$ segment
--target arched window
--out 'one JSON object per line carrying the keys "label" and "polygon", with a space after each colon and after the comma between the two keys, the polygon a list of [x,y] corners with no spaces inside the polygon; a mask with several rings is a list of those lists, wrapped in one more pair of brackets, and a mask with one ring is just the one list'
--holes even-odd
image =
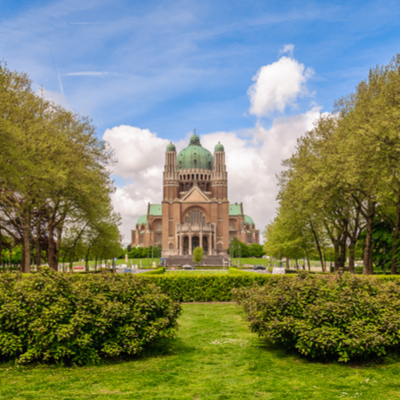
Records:
{"label": "arched window", "polygon": [[173,250],[173,243],[170,243],[169,245],[169,249],[172,250]]}
{"label": "arched window", "polygon": [[204,216],[202,211],[197,209],[193,209],[191,210],[190,210],[185,218],[185,222],[187,223],[194,224],[202,224],[206,223],[206,221],[205,216]]}
{"label": "arched window", "polygon": [[223,244],[219,243],[217,245],[217,250],[220,250],[218,251],[222,250],[222,245]]}
{"label": "arched window", "polygon": [[203,174],[201,174],[201,180],[203,180]]}

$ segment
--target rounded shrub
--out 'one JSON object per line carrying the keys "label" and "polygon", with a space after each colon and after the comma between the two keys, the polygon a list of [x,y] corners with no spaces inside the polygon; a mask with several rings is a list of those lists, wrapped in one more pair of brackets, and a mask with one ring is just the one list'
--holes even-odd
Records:
{"label": "rounded shrub", "polygon": [[346,362],[352,359],[385,355],[388,350],[399,347],[400,341],[400,280],[391,282],[372,277],[352,276],[350,274],[329,276],[311,275],[302,272],[298,276],[268,281],[264,287],[241,288],[234,291],[234,297],[247,313],[251,329],[270,341],[298,351],[302,354],[314,358],[326,358]]}
{"label": "rounded shrub", "polygon": [[80,276],[69,274],[58,274],[46,269],[26,277],[19,274],[0,274],[0,356],[15,359],[20,363],[35,361],[82,364],[98,362],[102,357],[138,354],[148,345],[160,339],[173,337],[177,327],[177,320],[182,308],[153,285],[131,277],[108,273]]}

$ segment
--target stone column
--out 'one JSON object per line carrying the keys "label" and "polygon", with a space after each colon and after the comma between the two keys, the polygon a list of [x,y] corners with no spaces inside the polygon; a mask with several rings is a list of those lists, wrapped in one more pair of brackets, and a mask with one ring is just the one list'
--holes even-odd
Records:
{"label": "stone column", "polygon": [[192,234],[190,231],[189,236],[189,245],[188,254],[191,255],[192,255]]}
{"label": "stone column", "polygon": [[203,247],[203,235],[202,231],[200,231],[199,238],[199,245],[202,249]]}
{"label": "stone column", "polygon": [[216,236],[217,232],[215,228],[214,237],[214,246],[215,254],[217,254],[217,245],[216,240],[217,240]]}

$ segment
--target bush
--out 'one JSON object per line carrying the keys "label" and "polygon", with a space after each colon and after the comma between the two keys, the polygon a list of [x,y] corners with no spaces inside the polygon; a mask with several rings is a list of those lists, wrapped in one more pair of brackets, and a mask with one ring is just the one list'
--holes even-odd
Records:
{"label": "bush", "polygon": [[150,271],[142,272],[141,275],[161,275],[165,273],[165,267],[160,267],[156,269]]}
{"label": "bush", "polygon": [[375,355],[380,356],[385,354],[388,349],[398,347],[400,342],[400,279],[390,282],[378,278],[353,276],[348,274],[327,276],[319,275],[311,275],[303,272],[297,275],[276,280],[267,281],[264,287],[257,286],[236,290],[234,296],[247,313],[251,329],[272,342],[297,350],[302,354],[314,358],[333,358],[346,363],[351,359]]}
{"label": "bush", "polygon": [[188,275],[181,274],[153,275],[152,276],[141,274],[134,275],[136,278],[144,281],[153,283],[160,288],[163,293],[168,294],[173,300],[187,302],[223,302],[232,300],[232,288],[251,287],[256,282],[260,285],[264,285],[269,281],[279,280],[281,276],[275,275],[268,275],[245,272],[242,274],[226,274],[198,275],[194,274]]}
{"label": "bush", "polygon": [[0,279],[0,356],[15,359],[20,363],[26,363],[34,360],[61,363],[68,362],[76,364],[95,363],[105,356],[135,355],[140,353],[145,346],[159,339],[173,337],[177,326],[177,319],[181,310],[180,306],[147,281],[135,279],[131,276],[121,276],[110,273],[79,276],[79,274],[58,274],[46,269],[41,272],[27,277],[20,274],[1,274]]}

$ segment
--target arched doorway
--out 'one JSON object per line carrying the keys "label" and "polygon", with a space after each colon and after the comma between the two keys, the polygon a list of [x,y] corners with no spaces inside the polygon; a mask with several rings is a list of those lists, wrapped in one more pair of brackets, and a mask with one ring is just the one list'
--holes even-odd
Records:
{"label": "arched doorway", "polygon": [[193,236],[192,239],[192,253],[193,255],[193,250],[197,247],[199,247],[199,237],[197,236]]}
{"label": "arched doorway", "polygon": [[189,239],[186,235],[183,239],[183,255],[187,255],[189,254],[188,249],[189,251]]}
{"label": "arched doorway", "polygon": [[208,236],[203,236],[203,248],[205,255],[208,255],[209,247],[208,240]]}

